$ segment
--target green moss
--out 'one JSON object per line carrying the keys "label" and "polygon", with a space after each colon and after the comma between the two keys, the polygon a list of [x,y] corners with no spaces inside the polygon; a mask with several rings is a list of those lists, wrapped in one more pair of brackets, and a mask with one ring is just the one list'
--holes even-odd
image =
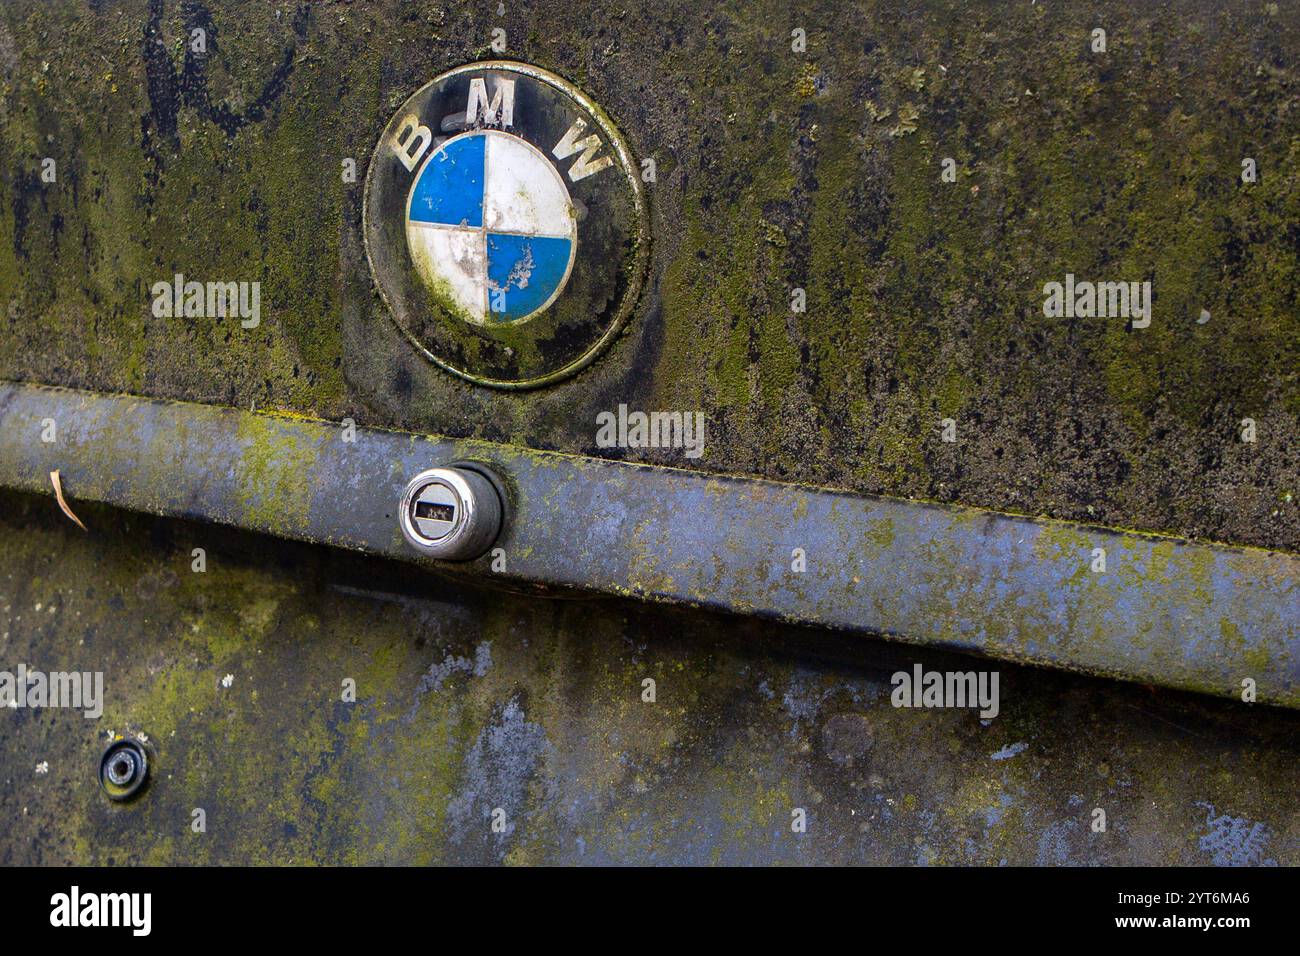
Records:
{"label": "green moss", "polygon": [[301,531],[306,523],[314,492],[307,484],[307,473],[314,460],[314,451],[299,438],[283,429],[270,416],[241,417],[238,436],[244,447],[235,465],[239,485],[238,496],[245,526],[278,532]]}
{"label": "green moss", "polygon": [[[929,6],[922,18],[886,6],[869,24],[849,8],[819,5],[802,20],[814,55],[791,52],[785,9],[774,2],[722,5],[667,23],[659,10],[592,14],[595,48],[619,70],[595,69],[575,52],[593,45],[558,4],[532,10],[518,53],[590,87],[642,157],[656,157],[661,178],[647,190],[653,215],[651,283],[627,336],[573,383],[520,396],[473,392],[419,358],[376,300],[358,233],[362,184],[341,182],[342,157],[364,164],[389,113],[428,76],[486,48],[483,32],[446,29],[472,15],[454,4],[437,22],[445,42],[433,59],[410,35],[413,22],[386,9],[311,14],[299,37],[290,16],[232,16],[215,4],[216,47],[199,79],[183,51],[186,10],[167,8],[160,24],[173,76],[192,71],[171,103],[155,64],[153,101],[136,43],[150,10],[141,2],[107,16],[78,5],[15,3],[4,13],[16,60],[0,78],[6,132],[0,194],[0,376],[321,415],[512,440],[570,451],[590,450],[593,412],[625,398],[647,407],[700,408],[727,438],[709,449],[707,468],[1074,517],[1096,497],[1059,468],[1110,468],[1110,520],[1284,547],[1295,520],[1261,521],[1216,507],[1221,491],[1197,481],[1198,448],[1219,447],[1240,418],[1278,416],[1269,433],[1283,436],[1300,418],[1300,337],[1292,297],[1300,267],[1288,230],[1300,212],[1291,170],[1300,165],[1300,139],[1278,123],[1295,83],[1289,36],[1259,11],[1216,12],[1192,2],[1172,11],[1107,11],[1114,52],[1091,55],[1082,9],[1071,3],[1016,18],[954,2]],[[1123,320],[1055,321],[1041,317],[1041,285],[1068,272],[1090,279],[1151,280],[1156,302],[1150,329],[1126,330]],[[256,330],[228,321],[153,318],[148,286],[179,271],[192,278],[261,281],[264,317]],[[1280,457],[1224,460],[1219,479],[1279,494],[1291,479]],[[959,446],[934,455],[933,426],[943,416],[959,420]],[[47,152],[60,159],[57,185],[33,179]],[[227,133],[202,99],[248,122]],[[1240,159],[1257,160],[1259,182],[1240,183]],[[807,312],[791,312],[791,289],[807,290]],[[296,52],[279,86],[270,79],[289,48]],[[957,183],[940,180],[943,158],[957,162]],[[1156,493],[1166,478],[1188,494]],[[1186,84],[1186,62],[1197,62],[1197,84]],[[1099,444],[1124,464],[1100,463]],[[77,50],[101,51],[92,67]]]}

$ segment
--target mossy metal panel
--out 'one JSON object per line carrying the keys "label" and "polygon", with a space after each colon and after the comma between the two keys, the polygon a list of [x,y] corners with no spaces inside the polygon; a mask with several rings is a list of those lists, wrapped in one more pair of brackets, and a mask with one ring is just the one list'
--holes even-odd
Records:
{"label": "mossy metal panel", "polygon": [[[1300,269],[1299,8],[1286,2],[827,2],[505,3],[419,0],[283,5],[212,2],[13,0],[0,8],[0,377],[455,436],[427,447],[481,449],[478,440],[1090,522],[1296,552],[1300,547]],[[161,483],[185,434],[162,435],[127,468],[89,468],[94,445],[60,461],[86,535],[53,509],[42,459],[27,459],[23,493],[0,499],[0,643],[7,661],[105,670],[109,693],[101,722],[63,711],[13,711],[0,730],[0,862],[437,862],[1300,863],[1300,755],[1291,712],[1003,663],[1002,715],[890,707],[892,669],[976,666],[928,648],[854,639],[831,653],[817,629],[622,601],[539,601],[536,586],[476,569],[447,583],[436,570],[98,506],[129,493],[145,511],[198,508]],[[500,54],[561,74],[597,101],[658,177],[646,186],[653,240],[644,293],[621,338],[575,379],[522,396],[473,388],[432,366],[396,329],[371,281],[360,231],[365,165],[391,112],[438,72]],[[1154,666],[1197,688],[1225,692],[1242,667],[1295,680],[1295,660],[1211,621],[1173,646],[1143,639],[1181,630],[1177,618],[1144,618],[1133,594],[1204,593],[1243,559],[1268,589],[1278,558],[1121,534],[1127,582],[1080,577],[1059,600],[1120,619],[1134,609],[1141,635],[1125,659],[1107,642],[1066,649],[1133,676]],[[248,416],[230,458],[205,464],[235,488],[227,516],[278,535],[300,534],[320,448],[276,419]],[[1043,318],[1040,289],[1066,275],[1153,281],[1153,324]],[[596,448],[595,416],[619,405],[704,412],[706,454]],[[202,281],[261,281],[262,323],[154,317],[149,285],[179,272]],[[93,776],[107,733],[148,734],[158,776],[142,799],[120,808],[105,801]],[[659,597],[687,580],[646,538],[635,592]],[[1092,529],[1044,524],[1037,539],[1056,568],[1094,538]],[[969,565],[927,556],[958,588],[941,601],[997,601]],[[793,594],[775,556],[742,585],[767,599]],[[525,474],[573,460],[513,452]],[[861,584],[810,556],[810,565],[846,591]],[[897,548],[880,527],[863,554]],[[1215,554],[1205,567],[1179,568],[1175,556]],[[1092,808],[1108,809],[1108,833],[1090,830]],[[957,422],[959,442],[939,441],[941,419]],[[195,807],[209,811],[207,834],[189,829]],[[209,571],[192,572],[192,548],[207,548]],[[1242,418],[1257,421],[1257,442],[1239,441]],[[524,589],[526,595],[476,590],[489,581]],[[791,833],[793,809],[807,811],[809,831]],[[1107,30],[1107,54],[1089,49],[1095,28]],[[790,311],[792,288],[806,290],[807,311]],[[641,700],[646,678],[658,680],[658,704]],[[1021,654],[1012,630],[992,642]],[[958,647],[979,635],[939,632]]]}
{"label": "mossy metal panel", "polygon": [[[1299,9],[1294,3],[1150,2],[815,2],[505,3],[386,0],[363,4],[93,3],[14,0],[0,10],[0,377],[355,420],[360,423],[767,477],[1293,550],[1300,548],[1300,270]],[[393,110],[439,72],[496,55],[529,62],[571,80],[607,112],[637,157],[656,160],[657,181],[645,184],[653,237],[646,289],[624,336],[578,378],[528,395],[498,394],[459,383],[419,354],[395,327],[372,283],[361,236],[362,190],[368,160]],[[698,461],[655,450],[602,451],[595,446],[595,414],[618,406],[705,411],[710,440]],[[1042,286],[1065,276],[1153,281],[1152,326],[1136,331],[1120,320],[1046,320]],[[264,296],[261,325],[152,316],[149,285],[179,272],[200,280],[260,280]],[[938,440],[943,417],[959,423],[956,445]],[[1258,443],[1237,440],[1245,417],[1258,422]],[[56,184],[39,179],[45,157],[58,160]],[[791,289],[806,289],[807,312],[791,312]],[[1258,182],[1242,183],[1242,159],[1257,161]],[[941,182],[944,157],[956,160],[957,183]],[[1106,29],[1107,53],[1093,53],[1091,32]],[[189,46],[194,29],[206,30],[206,56]],[[792,51],[792,29],[806,30],[807,51]],[[506,51],[491,51],[493,28],[505,30]]]}
{"label": "mossy metal panel", "polygon": [[[306,546],[81,503],[86,535],[41,497],[0,493],[0,633],[5,659],[43,668],[103,670],[106,710],[97,722],[70,710],[7,710],[0,718],[0,862],[48,864],[447,863],[727,863],[1300,865],[1300,749],[1293,712],[1001,663],[1001,713],[986,722],[973,709],[899,709],[890,705],[892,671],[990,667],[924,648],[868,641],[832,641],[827,632],[621,600],[557,600],[478,587],[494,578],[448,580],[399,563]],[[135,802],[114,805],[95,779],[99,756],[110,733],[145,734],[152,749],[153,780]],[[207,572],[192,571],[194,547],[206,548]],[[1095,807],[1107,812],[1107,832],[1092,832]],[[195,808],[206,810],[206,833],[191,828]],[[790,828],[795,809],[806,811],[806,833]],[[355,703],[343,701],[343,681],[355,681]],[[496,808],[506,811],[504,831],[491,829]],[[646,679],[655,680],[655,702],[644,701]]]}

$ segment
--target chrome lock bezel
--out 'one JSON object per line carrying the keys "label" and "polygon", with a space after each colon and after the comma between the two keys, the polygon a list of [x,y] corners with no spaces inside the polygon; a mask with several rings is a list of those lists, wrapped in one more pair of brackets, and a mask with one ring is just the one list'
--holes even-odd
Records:
{"label": "chrome lock bezel", "polygon": [[[432,468],[419,473],[407,484],[399,507],[399,525],[408,543],[423,554],[443,560],[472,560],[484,554],[496,539],[501,530],[503,509],[501,498],[493,482],[478,470],[462,466]],[[424,493],[431,488],[436,488],[439,493],[435,506],[448,504],[447,499],[454,510],[449,522],[451,526],[445,534],[433,536],[420,523],[439,519],[417,518],[414,512]]]}

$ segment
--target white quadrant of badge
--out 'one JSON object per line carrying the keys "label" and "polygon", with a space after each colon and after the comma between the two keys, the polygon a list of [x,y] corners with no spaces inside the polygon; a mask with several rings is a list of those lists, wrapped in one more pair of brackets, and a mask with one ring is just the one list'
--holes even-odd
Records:
{"label": "white quadrant of badge", "polygon": [[572,270],[577,244],[577,213],[559,171],[537,148],[514,134],[484,128],[453,136],[430,153],[412,184],[407,204],[406,231],[409,251],[416,270],[435,295],[455,305],[467,319],[483,325],[520,322],[547,309],[563,289]]}

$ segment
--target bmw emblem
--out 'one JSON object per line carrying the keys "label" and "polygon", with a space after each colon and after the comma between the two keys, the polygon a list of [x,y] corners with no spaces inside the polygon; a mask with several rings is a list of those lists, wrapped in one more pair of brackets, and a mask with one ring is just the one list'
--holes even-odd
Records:
{"label": "bmw emblem", "polygon": [[432,80],[407,99],[387,124],[370,163],[364,195],[363,226],[368,259],[379,291],[398,327],[429,360],[470,382],[503,388],[530,388],[558,381],[585,367],[616,336],[634,307],[643,279],[647,254],[646,208],[638,168],[617,129],[591,100],[560,77],[528,64],[488,60],[456,68]]}

